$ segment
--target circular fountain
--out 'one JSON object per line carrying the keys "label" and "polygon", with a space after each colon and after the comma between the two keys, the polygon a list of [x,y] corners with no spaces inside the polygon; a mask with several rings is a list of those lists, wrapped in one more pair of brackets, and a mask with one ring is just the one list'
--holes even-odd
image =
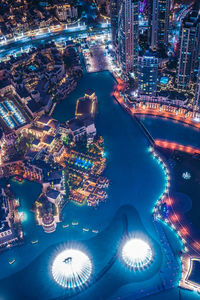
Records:
{"label": "circular fountain", "polygon": [[77,288],[82,286],[87,282],[91,275],[92,271],[92,263],[90,259],[84,252],[77,249],[66,249],[58,254],[55,258],[52,265],[52,274],[55,281],[61,286],[65,288],[72,289]]}
{"label": "circular fountain", "polygon": [[129,268],[137,270],[143,269],[149,265],[152,262],[153,258],[152,250],[149,244],[145,241],[141,239],[135,238],[131,238],[125,243],[122,249],[122,258],[124,262]]}

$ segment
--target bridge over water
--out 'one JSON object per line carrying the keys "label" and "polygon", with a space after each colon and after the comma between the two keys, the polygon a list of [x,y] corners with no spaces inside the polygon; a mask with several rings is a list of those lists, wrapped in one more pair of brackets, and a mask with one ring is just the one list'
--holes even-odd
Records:
{"label": "bridge over water", "polygon": [[144,125],[136,115],[134,114],[133,116],[136,121],[142,130],[152,146],[156,145],[155,144],[155,143],[154,139],[150,133]]}

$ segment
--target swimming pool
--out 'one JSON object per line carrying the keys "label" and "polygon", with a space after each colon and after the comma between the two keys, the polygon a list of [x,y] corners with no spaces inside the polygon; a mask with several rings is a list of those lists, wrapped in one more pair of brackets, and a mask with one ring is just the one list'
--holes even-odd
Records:
{"label": "swimming pool", "polygon": [[74,164],[77,166],[78,166],[85,169],[91,169],[93,165],[93,163],[87,159],[85,159],[81,157],[77,157],[75,160]]}
{"label": "swimming pool", "polygon": [[165,85],[168,84],[169,80],[169,78],[165,76],[163,77],[161,77],[160,82],[160,83]]}

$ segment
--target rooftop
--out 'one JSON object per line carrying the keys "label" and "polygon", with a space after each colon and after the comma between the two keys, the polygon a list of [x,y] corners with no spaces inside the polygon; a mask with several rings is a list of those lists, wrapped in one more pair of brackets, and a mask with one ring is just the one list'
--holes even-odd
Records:
{"label": "rooftop", "polygon": [[48,190],[48,192],[46,194],[46,195],[48,198],[52,198],[52,199],[56,200],[60,194],[60,192],[58,192],[58,191],[54,189],[52,189]]}
{"label": "rooftop", "polygon": [[77,101],[76,111],[76,115],[77,117],[82,116],[86,116],[91,114],[92,112],[93,105],[93,101],[90,100],[92,99],[85,97],[81,98],[80,97]]}
{"label": "rooftop", "polygon": [[50,121],[51,120],[53,119],[49,116],[47,115],[42,115],[37,121],[40,123],[44,124],[42,125],[47,125]]}
{"label": "rooftop", "polygon": [[48,131],[52,128],[50,126],[46,125],[43,127],[43,131],[50,132]]}
{"label": "rooftop", "polygon": [[36,146],[39,145],[40,141],[40,140],[35,138],[32,143],[32,144]]}
{"label": "rooftop", "polygon": [[53,143],[54,137],[50,135],[46,135],[43,139],[43,143],[48,144],[46,145],[51,145],[52,141]]}
{"label": "rooftop", "polygon": [[83,121],[82,121],[78,119],[73,119],[68,122],[69,126],[69,128],[73,131],[75,131],[82,127],[84,127],[84,125]]}
{"label": "rooftop", "polygon": [[87,89],[85,93],[86,95],[90,96],[94,94],[96,92],[92,89]]}

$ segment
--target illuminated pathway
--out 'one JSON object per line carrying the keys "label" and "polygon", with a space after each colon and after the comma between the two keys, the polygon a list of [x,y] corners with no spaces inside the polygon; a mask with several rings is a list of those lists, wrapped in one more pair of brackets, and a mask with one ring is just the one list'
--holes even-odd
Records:
{"label": "illuminated pathway", "polygon": [[168,149],[181,151],[184,152],[191,154],[196,154],[194,153],[200,154],[200,149],[190,146],[187,146],[183,145],[173,142],[168,142],[170,141],[156,139],[155,141],[155,145],[160,147]]}
{"label": "illuminated pathway", "polygon": [[200,113],[195,111],[189,110],[186,108],[171,106],[164,104],[153,102],[131,102],[127,99],[125,97],[123,94],[124,91],[126,86],[124,82],[120,78],[116,78],[117,82],[117,85],[115,86],[115,90],[113,94],[117,101],[132,115],[149,115],[154,116],[163,117],[167,119],[171,119],[180,122],[193,126],[197,128],[200,128]]}

